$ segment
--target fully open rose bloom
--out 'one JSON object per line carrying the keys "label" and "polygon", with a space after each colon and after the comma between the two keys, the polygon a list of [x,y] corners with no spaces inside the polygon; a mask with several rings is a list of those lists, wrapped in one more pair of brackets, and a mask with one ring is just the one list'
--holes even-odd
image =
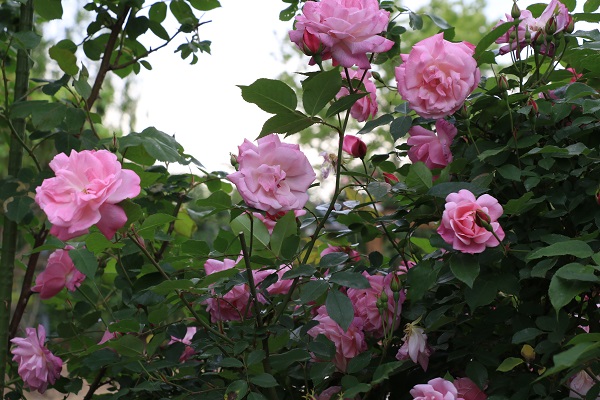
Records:
{"label": "fully open rose bloom", "polygon": [[401,55],[403,62],[400,66],[395,68],[395,74],[398,86],[398,91],[416,113],[425,118],[438,119],[452,114],[462,106],[468,96],[477,86],[480,80],[480,71],[473,56],[475,47],[467,42],[454,43],[442,39],[444,34],[440,33],[425,39],[414,45],[410,53]]}
{"label": "fully open rose bloom", "polygon": [[[309,48],[313,51],[317,48],[316,39],[322,44],[323,60],[331,56],[335,65],[340,65],[349,68],[355,65],[363,69],[370,69],[370,64],[366,53],[378,53],[387,51],[393,46],[393,42],[379,35],[387,28],[389,20],[389,12],[380,9],[378,0],[323,0],[318,2],[314,1],[307,1],[302,10],[302,15],[296,16],[295,29],[289,32],[290,39],[304,52]],[[307,43],[305,32],[309,32],[309,43]]]}
{"label": "fully open rose bloom", "polygon": [[122,169],[116,155],[106,150],[91,151],[87,150],[79,152],[72,150],[69,156],[63,153],[56,155],[49,165],[55,173],[55,177],[44,180],[41,186],[37,187],[35,200],[47,216],[49,221],[53,224],[50,233],[62,240],[67,240],[86,233],[93,224],[109,239],[126,223],[127,217],[123,209],[116,204],[126,199],[136,197],[140,192],[140,178],[134,171]]}
{"label": "fully open rose bloom", "polygon": [[476,199],[470,191],[463,189],[456,193],[450,193],[447,197],[441,223],[437,231],[447,243],[451,244],[454,249],[466,253],[474,254],[483,252],[486,247],[494,247],[499,245],[499,240],[504,240],[505,234],[497,220],[503,213],[503,208],[494,197],[485,194]]}
{"label": "fully open rose bloom", "polygon": [[[362,122],[376,115],[378,111],[378,107],[376,93],[376,87],[372,80],[371,72],[360,69],[356,70],[353,69],[349,71],[349,76],[353,85],[358,85],[351,80],[357,79],[360,80],[364,76],[363,83],[368,95],[357,100],[352,106],[350,110],[351,116],[359,122]],[[342,87],[336,96],[337,99],[349,95],[351,91],[346,87]],[[355,93],[364,93],[361,89]],[[342,71],[342,76],[346,78],[344,71]],[[366,152],[366,145],[365,147],[365,154]]]}
{"label": "fully open rose bloom", "polygon": [[26,338],[15,337],[10,341],[16,346],[10,351],[14,355],[12,360],[18,363],[18,372],[27,387],[32,390],[38,390],[41,394],[45,392],[49,384],[54,384],[56,380],[60,375],[63,363],[61,359],[53,354],[50,350],[45,347],[45,342],[46,336],[44,327],[40,324],[37,329],[30,327],[26,328]]}
{"label": "fully open rose bloom", "polygon": [[307,190],[316,177],[313,168],[305,155],[300,150],[298,145],[282,143],[276,133],[258,139],[258,147],[247,140],[239,147],[239,154],[237,158],[239,170],[227,176],[236,186],[241,196],[248,205],[274,215],[281,212],[300,209],[304,206],[308,199]]}
{"label": "fully open rose bloom", "polygon": [[437,134],[420,126],[411,127],[409,131],[410,136],[406,143],[410,146],[408,153],[409,158],[412,162],[423,161],[429,169],[443,168],[454,159],[449,147],[457,133],[456,127],[446,120],[440,119],[436,121],[436,128]]}
{"label": "fully open rose bloom", "polygon": [[64,287],[71,291],[75,291],[85,279],[85,275],[76,269],[69,255],[69,250],[73,248],[70,246],[65,250],[58,249],[49,256],[45,270],[38,275],[36,279],[36,285],[30,289],[34,292],[40,292],[40,299],[48,299],[59,293]]}
{"label": "fully open rose bloom", "polygon": [[453,384],[449,381],[439,377],[431,380],[426,384],[421,384],[415,385],[413,389],[410,390],[410,394],[412,395],[414,400],[462,400],[462,397],[459,397],[457,390]]}
{"label": "fully open rose bloom", "polygon": [[316,337],[321,333],[334,343],[336,350],[336,354],[333,362],[340,371],[345,372],[349,361],[357,355],[367,350],[367,345],[364,338],[363,327],[363,320],[356,316],[346,332],[328,315],[325,306],[321,306],[317,312],[317,316],[313,319],[320,323],[306,332],[311,336]]}

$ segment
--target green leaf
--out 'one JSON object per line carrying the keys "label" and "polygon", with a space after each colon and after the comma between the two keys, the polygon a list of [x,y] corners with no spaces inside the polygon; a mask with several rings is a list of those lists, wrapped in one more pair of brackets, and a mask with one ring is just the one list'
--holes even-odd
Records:
{"label": "green leaf", "polygon": [[327,296],[325,305],[329,316],[345,331],[347,331],[354,318],[354,309],[351,300],[344,294],[336,290],[331,290]]}
{"label": "green leaf", "polygon": [[591,283],[573,280],[568,280],[560,278],[556,273],[552,278],[548,289],[548,293],[551,302],[556,312],[566,305],[577,295],[590,288]]}
{"label": "green leaf", "polygon": [[34,8],[35,12],[43,18],[48,21],[62,18],[63,10],[61,0],[34,0]]}
{"label": "green leaf", "polygon": [[[166,41],[169,40],[170,37],[168,33],[164,27],[160,23],[156,21],[150,20],[148,24],[149,29],[158,37]],[[154,3],[157,4],[165,4],[163,3]]]}
{"label": "green leaf", "polygon": [[76,75],[79,71],[79,67],[77,65],[77,58],[74,52],[64,47],[60,46],[61,42],[58,43],[58,44],[49,48],[49,54],[50,58],[56,61],[61,69],[67,74],[72,76]]}
{"label": "green leaf", "polygon": [[148,127],[141,132],[139,136],[142,140],[143,147],[148,153],[152,157],[159,161],[168,162],[176,162],[185,163],[185,159],[180,154],[183,150],[180,144],[171,136],[152,127]]}
{"label": "green leaf", "polygon": [[423,162],[419,161],[410,165],[409,170],[405,182],[409,188],[414,189],[418,191],[423,191],[429,189],[433,186],[432,179],[432,174],[428,167]]}
{"label": "green leaf", "polygon": [[157,213],[158,214],[153,214],[147,217],[142,224],[141,229],[137,232],[142,232],[148,230],[153,230],[157,227],[162,227],[176,219],[176,217],[167,214]]}
{"label": "green leaf", "polygon": [[432,196],[445,199],[450,193],[458,193],[461,189],[465,189],[471,191],[476,197],[488,191],[488,189],[482,188],[469,182],[444,182],[433,185],[428,191],[427,194]]}
{"label": "green leaf", "polygon": [[302,349],[296,348],[284,353],[278,354],[274,354],[270,355],[271,366],[274,370],[279,371],[284,371],[295,362],[300,362],[309,360],[311,358],[310,353]]}
{"label": "green leaf", "polygon": [[44,131],[49,131],[57,127],[65,118],[67,111],[67,107],[61,103],[47,103],[43,104],[40,104],[32,114],[32,122],[35,128]]}
{"label": "green leaf", "polygon": [[570,102],[573,100],[581,97],[598,95],[598,93],[595,89],[583,83],[579,82],[574,82],[567,86],[565,94],[565,101]]}
{"label": "green leaf", "polygon": [[91,87],[86,80],[74,80],[73,85],[77,92],[79,94],[85,99],[87,100],[91,94],[92,89]]}
{"label": "green leaf", "polygon": [[123,243],[114,243],[107,239],[104,235],[99,232],[95,232],[88,234],[85,239],[86,248],[91,251],[97,256],[106,250],[110,248],[119,248],[123,247]]}
{"label": "green leaf", "polygon": [[41,36],[32,31],[25,31],[21,32],[15,32],[13,35],[12,45],[16,48],[20,50],[26,50],[33,49],[38,46],[41,40]]}
{"label": "green leaf", "polygon": [[421,30],[423,27],[423,21],[421,16],[411,11],[409,11],[409,23],[410,27],[414,30]]}
{"label": "green leaf", "polygon": [[572,263],[565,265],[558,270],[555,275],[563,279],[568,280],[574,280],[586,282],[599,282],[600,278],[597,276],[595,274],[596,269],[589,265],[584,265],[577,263]]}
{"label": "green leaf", "polygon": [[21,223],[26,216],[31,213],[33,206],[34,201],[31,197],[25,196],[16,196],[5,206],[7,211],[5,215],[9,219],[17,223]]}
{"label": "green leaf", "polygon": [[74,249],[69,251],[69,255],[75,266],[78,270],[89,278],[93,278],[97,270],[98,262],[96,258],[92,252],[85,248],[80,248],[78,249]]}
{"label": "green leaf", "polygon": [[506,164],[504,165],[503,165],[497,169],[498,173],[504,178],[508,180],[516,181],[520,181],[521,172],[519,168],[511,164]]}
{"label": "green leaf", "polygon": [[597,357],[600,349],[600,342],[586,342],[584,343],[580,343],[565,351],[554,355],[553,360],[555,365],[547,371],[542,377],[548,376],[569,368],[571,368],[577,365],[581,365],[586,361]]}
{"label": "green leaf", "polygon": [[334,102],[328,109],[325,116],[327,118],[349,109],[356,103],[356,101],[368,95],[370,93],[364,92],[360,93],[349,94],[342,97]]}
{"label": "green leaf", "polygon": [[586,258],[591,256],[595,253],[588,244],[582,241],[576,240],[570,240],[568,241],[558,242],[543,248],[539,248],[531,252],[526,258],[528,260],[532,260],[543,257],[570,255],[580,258]]}
{"label": "green leaf", "polygon": [[255,104],[264,111],[274,114],[283,114],[295,111],[297,104],[297,98],[293,89],[283,82],[276,80],[262,78],[247,86],[239,86],[242,92],[242,96],[245,101]]}
{"label": "green leaf", "polygon": [[348,364],[346,371],[347,374],[354,374],[359,372],[366,368],[369,364],[372,358],[372,354],[369,350],[365,352],[361,353],[351,359]]}
{"label": "green leaf", "polygon": [[330,282],[339,284],[344,287],[359,289],[367,289],[371,287],[369,282],[367,278],[360,273],[356,272],[348,271],[343,271],[332,274],[329,280]]}
{"label": "green leaf", "polygon": [[175,17],[180,24],[189,24],[194,25],[199,20],[195,16],[191,8],[185,1],[181,0],[173,0],[170,4],[169,8],[170,8],[171,12]]}
{"label": "green leaf", "polygon": [[500,364],[496,370],[500,372],[506,372],[510,371],[516,367],[517,366],[524,363],[524,360],[520,358],[510,357],[508,357]]}
{"label": "green leaf", "polygon": [[166,17],[167,11],[167,5],[163,2],[158,2],[153,4],[150,8],[149,12],[149,16],[150,20],[160,23],[164,21]]}
{"label": "green leaf", "polygon": [[600,0],[586,0],[586,1],[583,6],[583,11],[586,13],[592,13],[596,11],[600,6]]}
{"label": "green leaf", "polygon": [[311,280],[301,286],[300,300],[302,304],[306,304],[317,299],[323,295],[329,288],[329,284],[322,280]]}
{"label": "green leaf", "polygon": [[402,116],[395,119],[392,122],[390,126],[390,133],[394,141],[396,141],[406,135],[410,129],[412,125],[412,118],[408,116]]}
{"label": "green leaf", "polygon": [[250,245],[249,241],[252,236],[255,240],[255,246],[257,241],[264,247],[268,247],[270,240],[270,235],[264,224],[259,220],[255,218],[252,221],[250,217],[247,213],[242,213],[230,223],[232,232],[237,235],[238,233],[243,232],[245,236],[247,245]]}
{"label": "green leaf", "polygon": [[516,22],[510,21],[502,24],[496,27],[488,33],[480,40],[475,49],[474,57],[477,61],[483,53],[485,51],[499,38],[505,34],[512,27],[516,26],[520,22],[517,20]]}
{"label": "green leaf", "polygon": [[471,288],[473,287],[473,283],[479,274],[480,270],[479,263],[477,257],[473,255],[463,254],[453,254],[450,259],[450,268],[455,277],[466,284]]}
{"label": "green leaf", "polygon": [[277,255],[281,254],[281,251],[284,240],[287,238],[298,234],[298,228],[295,213],[292,211],[288,212],[282,217],[277,221],[272,233],[270,242],[272,251]]}
{"label": "green leaf", "polygon": [[536,328],[525,328],[515,333],[512,338],[512,343],[515,344],[525,343],[534,339],[538,336],[544,333],[544,332]]}
{"label": "green leaf", "polygon": [[419,301],[425,294],[437,281],[437,276],[439,272],[439,268],[434,268],[433,262],[429,260],[420,262],[412,268],[409,269],[407,275],[407,284],[410,290],[407,290],[407,299],[413,301]]}
{"label": "green leaf", "polygon": [[175,280],[166,280],[156,285],[147,289],[157,294],[163,295],[168,294],[176,290],[189,290],[195,286],[193,282],[189,280],[185,279],[179,279]]}
{"label": "green leaf", "polygon": [[189,0],[189,2],[193,8],[194,8],[201,11],[208,11],[216,8],[221,7],[221,6],[218,0]]}
{"label": "green leaf", "polygon": [[322,268],[328,268],[337,266],[342,264],[347,261],[349,257],[347,253],[341,252],[332,252],[334,253],[329,253],[323,256],[320,261],[319,266]]}
{"label": "green leaf", "polygon": [[545,197],[533,199],[534,193],[532,192],[526,192],[524,195],[517,199],[512,199],[507,202],[504,206],[504,213],[508,215],[518,215],[522,213],[527,211],[532,208],[537,204],[544,201]]}
{"label": "green leaf", "polygon": [[294,267],[290,270],[285,272],[282,277],[282,279],[293,279],[299,277],[309,277],[313,276],[316,270],[313,266],[306,264],[301,264],[300,266]]}
{"label": "green leaf", "polygon": [[365,124],[363,128],[359,130],[358,134],[362,134],[370,132],[377,127],[384,125],[390,124],[394,119],[392,115],[390,114],[383,114],[383,115],[374,120],[369,121]]}
{"label": "green leaf", "polygon": [[469,288],[465,290],[465,299],[467,303],[472,311],[481,306],[484,306],[491,303],[495,299],[498,292],[497,284],[493,280],[494,278],[488,276],[484,278],[480,277],[474,285],[473,288]]}
{"label": "green leaf", "polygon": [[387,196],[393,186],[386,182],[372,182],[367,185],[367,190],[370,195],[376,200],[380,200]]}
{"label": "green leaf", "polygon": [[443,30],[450,29],[452,25],[449,25],[447,21],[446,21],[442,18],[436,15],[429,13],[425,13],[439,28]]}
{"label": "green leaf", "polygon": [[145,344],[141,339],[136,336],[132,335],[124,335],[119,338],[111,340],[104,344],[115,350],[119,354],[127,357],[131,357],[135,358],[139,357],[143,354],[144,350]]}
{"label": "green leaf", "polygon": [[388,379],[390,375],[396,372],[405,362],[401,361],[395,361],[379,365],[375,371],[373,375],[372,384],[377,384],[382,382]]}
{"label": "green leaf", "polygon": [[237,380],[228,385],[225,394],[224,399],[240,400],[244,398],[248,391],[248,385],[245,380]]}
{"label": "green leaf", "polygon": [[257,386],[266,388],[275,387],[279,385],[278,383],[272,375],[267,373],[261,373],[261,374],[254,376],[250,377],[250,381]]}
{"label": "green leaf", "polygon": [[285,112],[277,114],[268,119],[264,124],[258,137],[260,138],[273,133],[284,133],[288,135],[299,132],[311,126],[319,121],[319,119],[309,117],[298,111],[292,112]]}
{"label": "green leaf", "polygon": [[302,82],[303,92],[302,101],[303,99],[303,107],[309,115],[314,116],[326,106],[329,101],[333,99],[342,87],[342,79],[339,68],[335,68],[327,71],[322,71],[308,78]]}

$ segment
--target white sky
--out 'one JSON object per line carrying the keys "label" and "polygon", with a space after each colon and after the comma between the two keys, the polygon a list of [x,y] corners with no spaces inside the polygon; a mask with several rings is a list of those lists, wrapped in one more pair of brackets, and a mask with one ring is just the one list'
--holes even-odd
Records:
{"label": "white sky", "polygon": [[[295,46],[288,39],[287,33],[292,27],[292,21],[279,21],[279,12],[288,5],[280,0],[263,0],[259,2],[246,0],[220,0],[222,7],[208,12],[200,19],[213,21],[200,27],[201,39],[212,40],[211,55],[198,53],[199,59],[197,65],[189,65],[189,60],[181,60],[179,54],[172,53],[177,46],[169,46],[151,55],[148,61],[154,66],[152,71],[142,70],[138,77],[139,100],[136,131],[140,131],[151,125],[169,134],[174,134],[186,151],[200,161],[209,171],[218,170],[230,172],[229,153],[237,154],[237,147],[246,138],[253,140],[258,136],[263,124],[270,116],[255,105],[245,102],[237,85],[249,85],[259,78],[275,78],[287,68],[281,56],[283,46]],[[491,21],[496,21],[511,10],[512,0],[488,0],[486,14]],[[410,0],[410,8],[417,9],[428,2],[425,0]],[[541,1],[519,0],[518,4],[522,8]],[[174,165],[172,171],[187,172],[187,168],[179,169]],[[174,42],[178,45],[182,40],[177,38]],[[304,71],[310,70],[307,64]]]}

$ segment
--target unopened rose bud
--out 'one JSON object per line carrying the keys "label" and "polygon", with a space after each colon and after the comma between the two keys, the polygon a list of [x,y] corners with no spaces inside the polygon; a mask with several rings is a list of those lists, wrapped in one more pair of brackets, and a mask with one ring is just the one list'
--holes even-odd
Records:
{"label": "unopened rose bud", "polygon": [[511,11],[511,15],[514,20],[515,18],[515,20],[519,18],[521,14],[521,11],[518,6],[516,2],[516,0],[513,4]]}
{"label": "unopened rose bud", "polygon": [[568,21],[568,22],[564,30],[564,32],[569,34],[573,32],[574,30],[574,21],[571,15],[567,15]]}
{"label": "unopened rose bud", "polygon": [[394,274],[390,283],[390,290],[391,288],[392,292],[397,293],[401,291],[402,289],[402,285],[399,278],[397,274]]}
{"label": "unopened rose bud", "polygon": [[600,205],[600,190],[599,188],[596,192],[596,200],[598,205]]}
{"label": "unopened rose bud", "polygon": [[384,172],[383,174],[385,182],[391,185],[395,185],[394,184],[399,182],[399,179],[394,175],[390,173]]}
{"label": "unopened rose bud", "polygon": [[498,77],[497,82],[499,90],[503,91],[504,92],[508,90],[509,89],[509,85],[506,77],[504,74],[500,74]]}
{"label": "unopened rose bud", "polygon": [[550,17],[550,18],[547,22],[545,28],[545,32],[549,35],[553,35],[556,33],[557,29],[557,25],[556,20],[554,17]]}
{"label": "unopened rose bud", "polygon": [[316,55],[321,54],[322,50],[323,50],[323,46],[321,42],[317,36],[312,34],[305,29],[303,36],[303,52],[307,55],[313,56]]}
{"label": "unopened rose bud", "polygon": [[384,82],[381,76],[378,72],[374,71],[371,71],[371,76],[377,81],[384,83]]}
{"label": "unopened rose bud", "polygon": [[238,169],[239,164],[237,160],[237,156],[231,153],[230,154],[230,163],[237,171]]}
{"label": "unopened rose bud", "polygon": [[525,36],[525,40],[528,44],[531,40],[531,34],[530,30],[526,27],[525,33],[524,38]]}
{"label": "unopened rose bud", "polygon": [[367,147],[365,143],[359,138],[355,136],[351,135],[345,135],[343,142],[343,150],[354,157],[359,158],[364,158],[367,152]]}
{"label": "unopened rose bud", "polygon": [[494,228],[490,225],[491,219],[485,212],[481,210],[477,210],[476,213],[475,219],[475,223],[479,226],[484,228],[485,229],[490,232],[494,232]]}
{"label": "unopened rose bud", "polygon": [[539,114],[539,110],[538,106],[536,102],[533,98],[531,98],[527,101],[529,102],[526,104],[531,106],[531,112],[533,115],[537,115]]}

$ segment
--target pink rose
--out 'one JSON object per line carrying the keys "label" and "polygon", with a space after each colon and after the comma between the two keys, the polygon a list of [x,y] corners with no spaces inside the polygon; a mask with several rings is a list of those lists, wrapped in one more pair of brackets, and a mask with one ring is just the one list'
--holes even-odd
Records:
{"label": "pink rose", "polygon": [[[366,289],[359,289],[347,288],[347,294],[353,305],[355,316],[363,319],[363,331],[372,333],[377,338],[383,337],[386,332],[394,331],[400,325],[400,315],[405,297],[404,291],[400,291],[400,295],[398,305],[394,300],[393,294],[390,285],[394,274],[382,275],[369,275],[366,271],[362,274],[369,280],[370,288]],[[383,319],[377,305],[377,301],[383,292],[386,293],[388,299]],[[396,316],[394,323],[394,315]]]}
{"label": "pink rose", "polygon": [[466,377],[455,379],[453,383],[458,393],[458,397],[467,400],[486,400],[487,396],[472,380]]}
{"label": "pink rose", "polygon": [[407,155],[412,162],[423,161],[429,169],[443,168],[449,164],[453,159],[450,146],[457,133],[456,127],[446,120],[440,119],[436,121],[436,128],[437,134],[420,126],[411,127],[409,131],[410,136],[407,142],[410,147]]}
{"label": "pink rose", "polygon": [[14,356],[12,360],[18,363],[18,372],[27,387],[32,390],[38,390],[41,394],[45,392],[49,384],[54,384],[56,380],[60,375],[63,363],[61,359],[53,354],[44,344],[46,339],[45,328],[39,324],[37,329],[28,327],[26,330],[26,338],[16,337],[10,340],[16,346],[10,351]]}
{"label": "pink rose", "polygon": [[[362,122],[376,115],[378,111],[378,107],[376,93],[376,87],[372,80],[371,72],[359,69],[357,70],[352,69],[348,71],[351,80],[356,79],[360,80],[364,74],[364,78],[362,81],[368,94],[368,95],[356,101],[352,106],[350,110],[351,116],[359,122]],[[350,94],[349,89],[343,86],[335,97],[339,99]],[[346,78],[345,72],[342,72],[342,76]],[[355,93],[364,93],[360,90]],[[361,157],[353,154],[356,157]],[[366,145],[365,147],[365,154],[366,152]]]}
{"label": "pink rose", "polygon": [[[597,383],[587,372],[582,370],[575,375],[570,379],[569,384],[570,392],[569,397],[577,398],[581,399],[585,398],[587,392]],[[600,396],[598,396],[596,400],[600,400]],[[595,378],[600,379],[600,375]]]}
{"label": "pink rose", "polygon": [[126,223],[127,217],[123,209],[116,204],[126,199],[136,197],[140,192],[140,178],[134,171],[122,169],[116,155],[106,150],[91,151],[87,150],[79,152],[72,150],[68,157],[63,153],[56,155],[49,165],[56,176],[43,181],[42,185],[36,188],[35,200],[47,216],[49,221],[53,224],[50,233],[62,240],[68,240],[86,233],[92,225],[96,225],[101,232],[109,239]]}
{"label": "pink rose", "polygon": [[401,360],[406,360],[410,358],[414,363],[418,363],[425,372],[428,368],[429,358],[432,352],[431,348],[427,342],[427,335],[424,333],[424,329],[416,325],[416,322],[406,324],[405,335],[403,338],[403,343],[396,355],[396,359]]}
{"label": "pink rose", "polygon": [[107,327],[102,337],[98,343],[96,344],[100,345],[105,343],[111,340],[115,339],[119,337],[120,333],[116,332],[110,332],[110,331]]}
{"label": "pink rose", "polygon": [[355,136],[351,135],[345,135],[343,142],[343,150],[347,153],[356,158],[361,158],[361,159],[365,157],[367,151],[367,147],[365,143],[359,138]]}
{"label": "pink rose", "polygon": [[[528,27],[534,39],[542,33],[554,34],[565,30],[571,22],[572,17],[570,16],[567,8],[564,4],[557,0],[551,0],[550,2],[540,16],[536,19],[532,19],[528,20]],[[552,24],[554,32],[547,32],[548,30],[549,24]]]}
{"label": "pink rose", "polygon": [[463,189],[456,193],[450,193],[447,197],[441,223],[437,231],[447,243],[451,244],[454,249],[466,253],[474,254],[483,252],[486,247],[494,247],[499,245],[499,240],[504,240],[505,234],[497,220],[503,213],[503,208],[494,197],[485,194],[476,199],[470,191]]}
{"label": "pink rose", "polygon": [[324,47],[322,59],[332,58],[334,64],[349,68],[355,65],[363,69],[370,69],[370,64],[366,53],[375,53],[386,52],[393,46],[393,42],[379,35],[387,28],[389,20],[389,12],[380,9],[378,0],[324,0],[317,2],[306,2],[302,10],[302,15],[296,16],[295,29],[289,32],[290,39],[303,51],[307,47],[316,47],[305,42],[305,30],[316,37]]}
{"label": "pink rose", "polygon": [[293,280],[291,279],[281,279],[286,272],[291,270],[291,266],[287,265],[282,265],[278,270],[270,269],[259,271],[253,271],[253,274],[255,282],[261,282],[267,277],[272,274],[276,273],[278,277],[278,281],[272,284],[266,288],[267,292],[271,295],[282,294],[287,294],[292,286]]}
{"label": "pink rose", "polygon": [[431,380],[426,384],[421,384],[415,385],[413,389],[410,390],[410,394],[412,395],[414,400],[461,400],[454,385],[449,381],[439,377]]}
{"label": "pink rose", "polygon": [[51,298],[60,292],[64,287],[71,291],[75,291],[85,279],[85,275],[76,269],[69,255],[69,250],[74,248],[68,245],[65,250],[56,250],[49,256],[45,270],[38,275],[36,279],[36,285],[30,289],[34,292],[40,292],[40,299],[47,299]]}
{"label": "pink rose", "polygon": [[439,33],[416,44],[408,55],[401,55],[403,62],[400,66],[395,68],[395,72],[399,93],[419,115],[425,118],[438,119],[452,114],[462,106],[468,96],[477,86],[480,80],[480,71],[473,56],[475,47],[467,42],[453,43],[443,39],[443,34]]}
{"label": "pink rose", "polygon": [[178,338],[174,336],[171,336],[171,339],[168,344],[169,345],[179,342],[186,345],[182,354],[180,355],[179,362],[183,363],[187,361],[187,360],[196,353],[193,347],[191,347],[191,342],[193,338],[196,333],[197,329],[196,327],[187,327],[186,333],[182,339]]}
{"label": "pink rose", "polygon": [[347,367],[347,363],[355,356],[367,350],[367,345],[364,338],[362,322],[362,318],[354,318],[347,331],[344,331],[327,313],[325,306],[321,306],[317,312],[317,316],[313,319],[320,323],[306,332],[311,336],[315,337],[322,334],[334,343],[336,348],[336,353],[334,363],[340,371],[345,372]]}
{"label": "pink rose", "polygon": [[236,159],[239,163],[239,170],[227,176],[236,186],[245,202],[250,206],[267,212],[273,215],[283,212],[303,208],[308,199],[307,190],[316,177],[313,168],[305,155],[299,150],[299,146],[281,142],[276,133],[258,139],[258,146],[253,145],[250,141],[246,140],[239,148],[239,155]]}
{"label": "pink rose", "polygon": [[[499,55],[506,54],[514,50],[522,50],[529,44],[526,35],[527,30],[531,33],[529,26],[534,20],[533,16],[529,10],[521,10],[520,21],[515,32],[515,27],[511,27],[505,34],[496,39],[495,43],[500,44],[506,44],[499,49]],[[501,19],[496,25],[497,27],[507,22],[511,22],[515,20],[510,14],[505,14],[506,18],[506,21]]]}
{"label": "pink rose", "polygon": [[333,246],[328,243],[328,247],[321,252],[320,255],[321,258],[327,254],[338,252],[345,253],[349,255],[349,261],[356,262],[360,261],[360,253],[348,246]]}

